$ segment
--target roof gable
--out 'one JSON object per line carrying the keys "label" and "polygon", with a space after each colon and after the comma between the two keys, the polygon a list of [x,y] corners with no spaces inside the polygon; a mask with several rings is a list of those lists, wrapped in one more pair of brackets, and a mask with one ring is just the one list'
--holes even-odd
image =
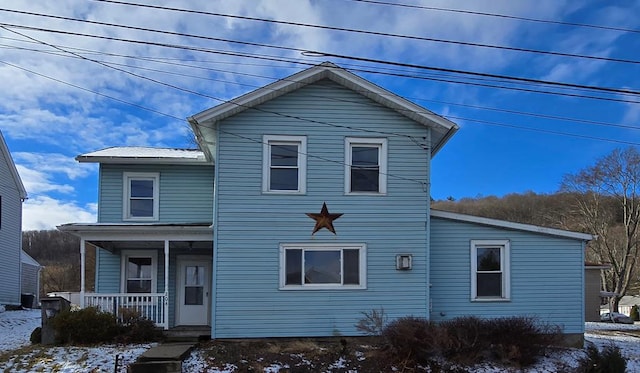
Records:
{"label": "roof gable", "polygon": [[18,173],[17,169],[9,151],[8,147],[5,141],[1,131],[0,132],[0,158],[4,159],[8,167],[10,173],[14,181],[16,188],[19,192],[20,198],[25,199],[27,198],[27,194],[26,190]]}
{"label": "roof gable", "polygon": [[215,135],[212,130],[213,126],[206,126],[205,123],[214,123],[235,115],[281,96],[287,94],[324,79],[328,79],[344,87],[352,90],[418,123],[432,129],[431,144],[431,152],[433,156],[459,128],[456,124],[424,108],[350,72],[332,63],[325,62],[275,82],[192,116],[189,121],[203,149],[204,145],[215,146]]}

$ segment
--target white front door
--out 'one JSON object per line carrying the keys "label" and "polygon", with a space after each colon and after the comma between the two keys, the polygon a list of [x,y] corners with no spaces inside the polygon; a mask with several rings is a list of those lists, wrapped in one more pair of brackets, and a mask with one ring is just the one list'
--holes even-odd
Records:
{"label": "white front door", "polygon": [[201,257],[196,258],[192,257],[178,257],[177,280],[176,307],[177,325],[209,325],[210,303],[211,258]]}

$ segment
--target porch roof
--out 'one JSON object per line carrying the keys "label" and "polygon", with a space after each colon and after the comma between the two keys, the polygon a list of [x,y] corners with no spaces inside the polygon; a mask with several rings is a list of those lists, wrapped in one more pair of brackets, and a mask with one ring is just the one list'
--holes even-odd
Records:
{"label": "porch roof", "polygon": [[112,223],[74,223],[61,225],[57,227],[60,231],[72,234],[93,245],[112,251],[120,249],[158,249],[163,247],[165,241],[171,241],[175,247],[194,249],[210,248],[210,243],[213,239],[212,223],[206,222],[204,223],[185,223],[181,224],[169,223],[142,223],[134,224]]}

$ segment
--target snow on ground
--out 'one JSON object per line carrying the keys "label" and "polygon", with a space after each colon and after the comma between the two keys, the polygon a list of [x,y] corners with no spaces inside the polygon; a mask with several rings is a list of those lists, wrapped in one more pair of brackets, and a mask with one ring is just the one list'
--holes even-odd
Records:
{"label": "snow on ground", "polygon": [[[123,346],[107,345],[96,347],[64,347],[30,346],[30,333],[41,324],[41,310],[4,311],[0,306],[0,356],[4,357],[0,362],[0,372],[11,372],[53,371],[66,373],[85,372],[113,372],[117,357],[121,373],[126,371],[126,366],[136,360],[138,356],[153,345],[148,344]],[[640,372],[640,338],[630,335],[629,331],[640,331],[640,322],[633,325],[602,323],[586,323],[585,339],[601,348],[613,343],[620,348],[627,360],[627,372]],[[570,371],[572,367],[577,367],[579,359],[585,355],[579,349],[567,349],[552,354],[544,358],[534,366],[524,371],[528,373]],[[196,349],[184,363],[183,372],[206,371],[214,373],[231,373],[237,371],[237,367],[230,364],[219,370],[207,370],[208,365],[202,353]],[[485,373],[493,373],[504,372],[502,368],[483,365],[473,371]],[[269,366],[265,373],[276,372],[285,367]],[[336,361],[336,368],[340,365],[341,361]]]}

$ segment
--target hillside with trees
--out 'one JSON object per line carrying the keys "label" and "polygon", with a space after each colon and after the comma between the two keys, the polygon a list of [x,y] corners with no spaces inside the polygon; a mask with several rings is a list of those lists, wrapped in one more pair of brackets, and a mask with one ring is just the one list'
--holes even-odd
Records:
{"label": "hillside with trees", "polygon": [[[51,292],[64,291],[80,291],[80,240],[75,236],[55,230],[24,231],[22,237],[24,250],[44,267],[41,274],[41,295]],[[87,289],[93,288],[95,255],[93,250],[87,250]]]}

